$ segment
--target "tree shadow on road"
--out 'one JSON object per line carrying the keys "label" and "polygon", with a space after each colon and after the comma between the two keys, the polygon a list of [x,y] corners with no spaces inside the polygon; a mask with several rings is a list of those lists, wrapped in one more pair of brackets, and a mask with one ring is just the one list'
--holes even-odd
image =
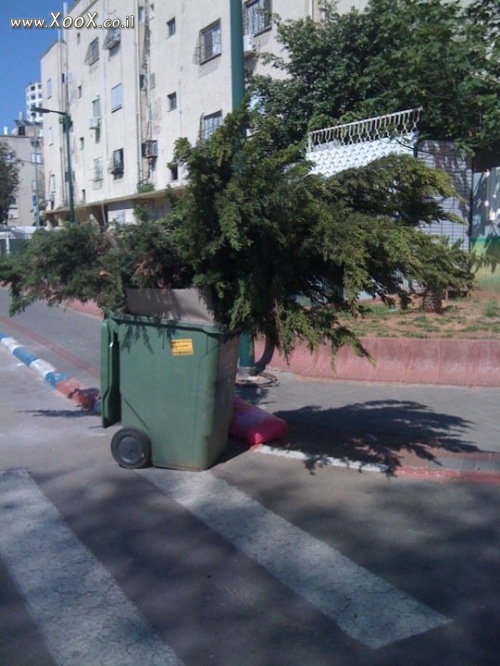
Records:
{"label": "tree shadow on road", "polygon": [[22,414],[29,414],[35,417],[58,418],[66,418],[77,419],[96,415],[89,411],[80,408],[76,404],[73,409],[48,409],[26,410],[18,410],[17,413]]}
{"label": "tree shadow on road", "polygon": [[[306,456],[306,466],[310,471],[330,463],[332,458],[348,465],[353,461],[357,462],[360,470],[367,465],[379,465],[389,475],[394,475],[402,463],[402,458],[411,458],[434,463],[439,466],[441,457],[451,457],[455,454],[471,453],[479,451],[478,447],[467,439],[467,433],[475,424],[455,415],[435,412],[426,405],[412,401],[391,399],[370,401],[326,409],[314,404],[287,411],[276,411],[275,414],[287,422],[289,431],[286,437],[271,444],[288,452],[300,452]],[[262,393],[249,398],[253,402],[264,402]]]}

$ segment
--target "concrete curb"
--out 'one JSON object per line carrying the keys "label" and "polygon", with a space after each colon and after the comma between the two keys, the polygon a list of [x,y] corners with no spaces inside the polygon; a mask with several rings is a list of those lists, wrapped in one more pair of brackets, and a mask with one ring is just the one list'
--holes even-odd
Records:
{"label": "concrete curb", "polygon": [[0,332],[0,343],[19,360],[36,373],[48,384],[64,396],[86,410],[95,410],[98,402],[99,393],[98,389],[89,389],[76,380],[68,377],[65,373],[59,372],[51,365],[38,357],[38,356],[24,347],[16,340]]}
{"label": "concrete curb", "polygon": [[[477,387],[500,387],[500,341],[477,339],[437,339],[387,338],[368,337],[360,339],[375,363],[355,355],[351,348],[342,348],[338,353],[332,366],[331,347],[325,344],[312,354],[304,344],[298,344],[292,355],[288,364],[282,355],[275,353],[268,367],[290,372],[303,377],[356,381]],[[263,353],[264,346],[262,341],[256,341],[255,348],[257,358]]]}
{"label": "concrete curb", "polygon": [[[500,387],[500,340],[487,339],[409,338],[395,338],[365,337],[360,340],[375,361],[372,365],[367,359],[356,356],[350,348],[342,348],[338,353],[333,367],[331,361],[330,346],[324,344],[312,355],[304,344],[298,344],[288,364],[282,356],[275,353],[270,364],[271,368],[291,372],[299,376],[321,379],[333,379],[353,381],[443,385],[471,387]],[[93,301],[83,303],[73,301],[64,306],[84,314],[102,318],[102,312]],[[256,359],[264,352],[264,341],[256,340],[255,345]]]}

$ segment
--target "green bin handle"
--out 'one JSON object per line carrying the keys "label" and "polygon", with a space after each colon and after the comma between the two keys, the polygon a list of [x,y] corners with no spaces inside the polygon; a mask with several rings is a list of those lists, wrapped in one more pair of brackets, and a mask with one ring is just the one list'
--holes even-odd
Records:
{"label": "green bin handle", "polygon": [[119,343],[117,334],[112,321],[105,318],[101,327],[101,362],[100,366],[101,382],[101,419],[103,427],[107,427],[121,421],[121,401],[119,375]]}

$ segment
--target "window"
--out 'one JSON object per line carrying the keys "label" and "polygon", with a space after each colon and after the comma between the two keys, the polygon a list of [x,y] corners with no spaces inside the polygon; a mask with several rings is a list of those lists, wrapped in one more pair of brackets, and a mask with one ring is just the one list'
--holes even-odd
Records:
{"label": "window", "polygon": [[119,110],[122,106],[122,84],[118,84],[111,89],[111,111]]}
{"label": "window", "polygon": [[47,81],[47,98],[51,98],[53,93],[52,88],[52,79],[49,78]]}
{"label": "window", "polygon": [[222,110],[217,112],[209,115],[203,116],[201,126],[201,138],[207,140],[222,123]]}
{"label": "window", "polygon": [[36,152],[37,153],[31,153],[31,163],[36,164],[41,164],[42,162],[42,156],[40,153]]}
{"label": "window", "polygon": [[244,18],[245,34],[254,35],[259,33],[271,27],[271,0],[253,0],[246,3],[244,10]]}
{"label": "window", "polygon": [[168,95],[168,107],[169,111],[175,110],[177,107],[177,96],[176,92],[174,92]]}
{"label": "window", "polygon": [[82,97],[82,87],[80,84],[77,88],[77,97],[80,98]]}
{"label": "window", "polygon": [[142,157],[150,159],[151,158],[158,158],[158,140],[146,140],[142,145]]}
{"label": "window", "polygon": [[93,163],[93,180],[95,181],[99,181],[103,180],[103,158],[101,157],[97,157],[99,158],[94,158]]}
{"label": "window", "polygon": [[89,45],[86,55],[85,60],[85,64],[90,65],[94,64],[99,58],[99,39],[95,38]]}
{"label": "window", "polygon": [[221,54],[221,27],[220,20],[218,20],[200,32],[200,62],[202,63],[212,58]]}
{"label": "window", "polygon": [[178,166],[175,164],[173,164],[169,166],[170,176],[170,180],[173,181],[177,181],[178,179]]}
{"label": "window", "polygon": [[101,110],[100,97],[96,96],[92,101],[92,114],[91,118],[94,120],[97,119],[97,123],[95,123],[96,126],[94,130],[95,143],[99,143],[101,134],[100,120],[101,116]]}
{"label": "window", "polygon": [[99,97],[95,97],[92,101],[92,116],[98,118],[100,118],[101,114],[101,110],[100,99]]}
{"label": "window", "polygon": [[124,152],[122,148],[117,150],[113,151],[111,172],[114,176],[115,179],[122,177],[124,172]]}
{"label": "window", "polygon": [[80,137],[79,140],[80,151],[81,150],[85,149],[84,148],[84,137]]}
{"label": "window", "polygon": [[153,89],[156,87],[156,76],[154,72],[151,72],[150,75],[150,88]]}
{"label": "window", "polygon": [[175,17],[167,21],[167,37],[172,37],[176,32],[176,21]]}
{"label": "window", "polygon": [[112,50],[119,46],[121,39],[121,28],[109,28],[104,39],[103,44],[103,49]]}
{"label": "window", "polygon": [[53,128],[51,125],[48,129],[48,141],[49,145],[52,145],[54,142]]}

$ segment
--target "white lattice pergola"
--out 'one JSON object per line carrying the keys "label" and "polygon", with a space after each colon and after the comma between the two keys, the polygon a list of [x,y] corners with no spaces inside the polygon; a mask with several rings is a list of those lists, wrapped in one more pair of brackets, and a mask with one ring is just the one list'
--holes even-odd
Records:
{"label": "white lattice pergola", "polygon": [[413,154],[417,137],[417,127],[421,109],[410,109],[394,113],[318,130],[310,133],[308,139],[307,158],[314,164],[313,171],[329,177],[345,169],[363,166],[376,159],[391,154]]}
{"label": "white lattice pergola", "polygon": [[457,215],[465,221],[462,225],[450,220],[445,220],[429,225],[422,225],[422,230],[430,234],[448,237],[451,242],[462,240],[462,249],[469,250],[469,214],[468,205],[463,203],[468,199],[466,187],[472,175],[465,161],[453,152],[446,142],[432,142],[427,146],[425,142],[417,148],[417,128],[420,117],[421,109],[416,108],[319,130],[309,133],[306,157],[314,165],[312,171],[328,177],[346,169],[361,167],[376,159],[392,154],[408,154],[417,156],[431,167],[443,169],[449,173],[460,195],[441,200],[440,203],[444,209]]}

